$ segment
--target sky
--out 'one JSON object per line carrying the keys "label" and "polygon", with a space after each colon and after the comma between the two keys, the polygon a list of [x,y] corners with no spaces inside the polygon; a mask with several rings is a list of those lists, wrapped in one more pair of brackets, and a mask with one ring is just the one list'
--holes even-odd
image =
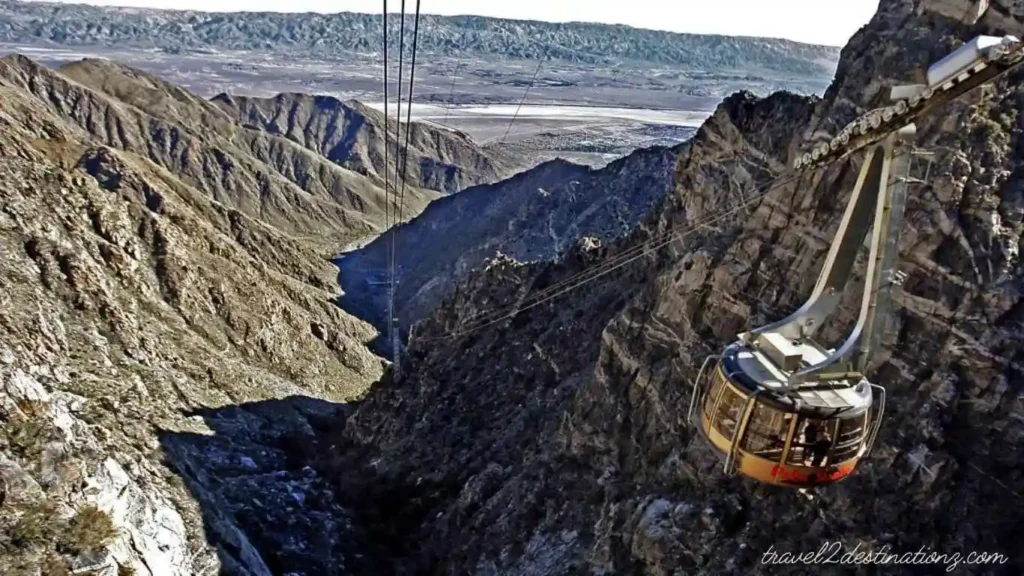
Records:
{"label": "sky", "polygon": [[[635,27],[680,32],[776,37],[811,43],[841,46],[875,13],[879,0],[421,0],[421,12],[426,14],[459,15],[469,14],[506,18],[540,20],[554,22],[580,21],[630,25]],[[84,0],[71,2],[111,6],[126,6],[214,11],[348,12],[381,13],[383,0]],[[398,9],[402,0],[389,0],[389,12]],[[407,11],[414,10],[415,0],[407,0]]]}

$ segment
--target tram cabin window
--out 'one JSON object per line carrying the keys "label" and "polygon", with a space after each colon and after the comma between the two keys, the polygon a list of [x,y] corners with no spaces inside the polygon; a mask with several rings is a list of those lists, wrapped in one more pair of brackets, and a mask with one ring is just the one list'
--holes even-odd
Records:
{"label": "tram cabin window", "polygon": [[742,396],[727,385],[724,389],[721,400],[718,403],[718,407],[712,425],[729,440],[732,440],[736,432],[746,402],[746,398]]}
{"label": "tram cabin window", "polygon": [[808,466],[823,466],[828,464],[829,460],[827,456],[832,444],[838,422],[836,419],[824,420],[801,417],[795,430],[788,457],[788,464]]}
{"label": "tram cabin window", "polygon": [[830,460],[835,463],[839,463],[848,460],[857,456],[868,429],[868,413],[866,412],[857,416],[839,419],[838,432],[830,456]]}
{"label": "tram cabin window", "polygon": [[863,442],[868,429],[868,418],[866,413],[855,416],[823,420],[801,417],[796,428],[787,460],[789,464],[818,467],[838,464],[856,457]]}
{"label": "tram cabin window", "polygon": [[741,448],[745,451],[759,457],[779,462],[781,458],[793,415],[781,411],[762,403],[757,403],[748,422]]}
{"label": "tram cabin window", "polygon": [[715,370],[712,374],[712,380],[710,388],[704,400],[703,413],[705,418],[711,419],[713,409],[721,393],[725,386],[724,378],[721,377],[719,371]]}

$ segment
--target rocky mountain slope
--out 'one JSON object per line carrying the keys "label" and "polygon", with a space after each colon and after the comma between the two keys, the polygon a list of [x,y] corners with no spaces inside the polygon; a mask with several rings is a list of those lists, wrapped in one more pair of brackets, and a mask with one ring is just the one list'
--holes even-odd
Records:
{"label": "rocky mountain slope", "polygon": [[[288,130],[279,134],[265,128],[248,126],[231,117],[221,99],[218,103],[208,102],[148,74],[104,60],[86,60],[66,65],[55,72],[15,55],[1,60],[0,73],[10,85],[32,93],[55,113],[71,117],[95,141],[146,157],[211,195],[216,200],[286,230],[311,235],[323,235],[325,242],[339,243],[338,230],[344,230],[346,236],[366,235],[383,229],[385,222],[385,195],[383,189],[383,129],[378,116],[354,115],[350,132],[337,132],[338,125],[323,121],[315,135],[324,142],[350,140],[351,147],[332,150],[330,159]],[[447,157],[472,162],[470,166],[443,163],[417,171],[406,192],[404,214],[413,216],[442,192],[453,192],[461,183],[457,176],[479,166],[485,173],[479,180],[463,177],[467,184],[498,179],[507,171],[461,135],[413,124],[439,147],[455,150]],[[323,109],[306,106],[311,123],[327,118],[340,103],[322,100]],[[278,99],[283,107],[311,99],[302,95],[284,95]],[[438,172],[455,174],[448,180],[437,176]],[[394,133],[387,141],[394,147]]]}
{"label": "rocky mountain slope", "polygon": [[386,316],[386,289],[376,283],[387,278],[388,257],[393,237],[397,239],[399,282],[396,294],[396,312],[404,331],[424,317],[469,274],[497,252],[519,261],[553,261],[584,238],[594,245],[606,244],[626,235],[662,201],[672,188],[675,163],[685,144],[673,148],[657,147],[641,150],[597,170],[556,159],[496,184],[470,188],[455,196],[437,200],[413,220],[382,236],[363,248],[344,255],[338,262],[346,292],[341,305],[382,329]]}
{"label": "rocky mountain slope", "polygon": [[[0,60],[0,309],[0,567],[5,573],[188,574],[742,574],[872,572],[871,567],[765,564],[765,552],[812,553],[827,540],[873,550],[1002,553],[1004,564],[959,565],[959,574],[1019,574],[1024,566],[1016,536],[1021,529],[1024,351],[1020,111],[1024,70],[919,122],[921,147],[936,153],[928,183],[913,190],[901,252],[908,280],[897,298],[895,326],[876,379],[890,389],[889,417],[872,458],[844,483],[809,494],[758,487],[720,474],[720,463],[682,422],[699,362],[746,327],[790,310],[806,295],[849,193],[858,158],[755,199],[751,191],[778,175],[808,144],[883,101],[885,86],[918,78],[921,68],[980,31],[1024,33],[1024,6],[999,0],[977,26],[956,21],[971,8],[964,0],[881,0],[878,16],[845,48],[836,81],[822,99],[780,93],[761,100],[745,92],[728,98],[679,155],[673,189],[651,216],[618,242],[565,245],[557,263],[492,258],[416,329],[401,379],[365,350],[377,331],[335,307],[334,270],[323,257],[328,235],[373,228],[356,202],[328,201],[316,186],[373,179],[325,159],[317,138],[281,137],[264,123],[246,127],[220,103],[194,102],[142,75],[104,64],[49,72],[20,57]],[[452,336],[485,313],[519,301],[649,239],[674,231],[688,235],[568,294],[468,335]],[[949,564],[877,566],[884,573],[946,573]],[[851,317],[848,309],[825,334],[834,339]],[[293,166],[316,160],[316,178]]]}
{"label": "rocky mountain slope", "polygon": [[[401,128],[401,145],[396,150],[394,132],[384,138],[384,115],[357,102],[345,103],[331,97],[300,94],[281,94],[274,98],[264,99],[220,94],[212,100],[238,122],[296,142],[333,162],[351,170],[383,180],[385,167],[385,145],[389,146],[387,167],[394,178],[400,171],[413,186],[446,193],[454,193],[472,185],[495,182],[511,174],[513,169],[508,160],[497,156],[496,152],[484,152],[464,133],[414,121],[408,136],[408,159],[404,159],[406,138],[404,119]],[[395,131],[395,120],[391,119],[389,129]]]}
{"label": "rocky mountain slope", "polygon": [[[1024,69],[919,121],[919,147],[935,153],[926,184],[912,189],[900,251],[907,282],[895,298],[894,325],[874,378],[890,391],[887,417],[872,458],[843,483],[809,493],[761,487],[721,475],[721,463],[684,422],[693,380],[702,361],[746,328],[794,309],[808,293],[851,190],[859,156],[746,203],[755,188],[770,182],[821,132],[835,132],[855,115],[883,103],[887,85],[919,79],[922,69],[977,33],[1024,34],[1024,7],[1014,0],[996,0],[980,22],[961,21],[977,6],[966,0],[881,0],[877,16],[844,48],[836,80],[822,100],[779,93],[763,100],[741,92],[725,101],[692,141],[677,165],[676,188],[659,210],[626,239],[600,249],[580,247],[555,264],[493,260],[416,330],[400,380],[386,376],[336,435],[340,446],[325,467],[362,514],[375,541],[402,541],[393,562],[401,573],[458,574],[602,574],[947,573],[952,555],[984,552],[1004,554],[1002,563],[954,565],[963,574],[1016,574],[1024,570],[1024,557],[1016,536],[1024,528],[1021,456],[1024,451],[1024,271],[1019,256],[1024,228],[1020,112],[1024,105]],[[688,231],[686,237],[615,270],[570,294],[468,335],[453,336],[459,327],[666,231]],[[845,551],[933,552],[948,555],[934,563],[863,566],[765,563],[766,552],[806,554],[838,540]],[[852,293],[825,338],[837,339],[852,319]]]}
{"label": "rocky mountain slope", "polygon": [[[374,233],[384,224],[379,155],[384,136],[374,116],[350,112],[352,123],[341,137],[315,118],[338,103],[305,104],[307,133],[338,144],[329,155],[287,129],[275,134],[273,125],[247,127],[227,112],[224,102],[208,102],[152,76],[106,61],[86,60],[51,71],[20,55],[0,59],[0,522],[0,574],[81,573],[116,575],[276,574],[306,570],[327,574],[359,571],[362,543],[356,526],[327,483],[299,456],[315,442],[315,430],[338,420],[384,371],[384,363],[367,349],[377,330],[338,308],[337,270],[328,260],[344,242]],[[407,190],[407,214],[411,216],[429,200],[466,183],[487,180],[469,169],[495,167],[462,136],[418,127],[416,154],[446,150],[436,162],[451,179],[423,169]],[[285,95],[278,102],[309,102],[303,95]],[[341,141],[351,139],[346,157]]]}
{"label": "rocky mountain slope", "polygon": [[[153,47],[177,51],[214,50],[218,49],[298,52],[323,58],[336,58],[350,52],[376,52],[381,38],[380,16],[342,12],[337,14],[217,13],[124,9],[2,0],[0,4],[0,42],[50,42],[65,45],[116,45],[120,47]],[[702,71],[748,69],[765,69],[784,74],[815,75],[831,72],[838,53],[837,48],[770,39],[669,33],[618,26],[578,23],[560,24],[468,16],[446,17],[422,14],[419,47],[425,53],[486,57],[535,59],[543,56],[572,62],[609,64],[614,62],[637,61],[676,65]]]}

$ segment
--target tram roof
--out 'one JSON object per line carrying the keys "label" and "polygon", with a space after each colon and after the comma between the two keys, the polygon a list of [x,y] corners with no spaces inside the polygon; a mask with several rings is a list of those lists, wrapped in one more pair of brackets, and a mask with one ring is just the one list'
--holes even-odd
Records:
{"label": "tram roof", "polygon": [[[787,390],[785,386],[788,375],[777,367],[763,352],[744,346],[732,345],[723,357],[723,369],[730,380],[751,392],[761,388],[765,391],[758,395],[783,410],[817,416],[841,411],[848,415],[853,415],[867,409],[871,402],[870,390],[853,386],[847,381],[826,381],[814,386],[808,386]],[[804,343],[795,346],[805,361],[813,365],[826,359],[825,352],[811,343]]]}

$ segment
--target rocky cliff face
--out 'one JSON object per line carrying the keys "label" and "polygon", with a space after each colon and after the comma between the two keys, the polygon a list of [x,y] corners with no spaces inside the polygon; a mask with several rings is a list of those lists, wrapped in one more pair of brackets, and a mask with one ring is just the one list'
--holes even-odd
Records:
{"label": "rocky cliff face", "polygon": [[[763,564],[765,552],[815,553],[827,540],[878,552],[1003,553],[1003,564],[959,564],[959,574],[1017,574],[1024,566],[1016,535],[1024,526],[1020,508],[1024,485],[1019,460],[1024,440],[1024,269],[1019,258],[1024,220],[1019,112],[1024,104],[1021,69],[918,122],[918,147],[936,154],[930,166],[915,163],[915,176],[929,179],[912,190],[899,255],[908,280],[896,297],[894,319],[874,379],[890,390],[888,416],[873,455],[849,480],[807,495],[721,476],[721,464],[684,422],[693,380],[702,361],[745,329],[790,312],[808,294],[852,188],[859,157],[754,198],[754,190],[768,183],[811,143],[882,101],[887,86],[919,79],[922,68],[976,33],[1024,33],[1021,5],[997,0],[978,23],[954,15],[977,9],[973,2],[882,0],[876,17],[844,49],[836,79],[822,100],[779,94],[763,99],[740,93],[726,100],[690,143],[677,164],[676,187],[661,209],[624,240],[602,249],[575,248],[556,265],[494,259],[416,329],[402,377],[379,384],[338,435],[348,444],[333,457],[339,485],[366,508],[380,513],[367,528],[376,535],[410,542],[395,561],[409,573],[534,574],[680,574],[853,572],[854,566]],[[468,335],[451,336],[488,312],[509,305],[647,239],[672,231],[687,235],[572,292]],[[852,320],[852,293],[823,338],[837,340]],[[945,572],[949,563],[877,566],[885,573]]]}
{"label": "rocky cliff face", "polygon": [[[559,160],[552,161],[493,185],[474,187],[454,196],[435,201],[416,218],[394,231],[400,279],[396,295],[396,312],[404,331],[424,317],[472,271],[480,267],[485,259],[498,252],[519,261],[551,261],[559,258],[582,238],[590,238],[601,244],[626,236],[661,203],[672,188],[675,162],[685,144],[673,148],[655,147],[638,151],[597,170]],[[347,288],[343,306],[382,327],[386,316],[386,289],[373,281],[385,279],[392,236],[391,231],[360,250],[348,253],[339,261],[342,283]]]}
{"label": "rocky cliff face", "polygon": [[[113,575],[277,574],[307,570],[320,574],[362,573],[359,531],[329,484],[307,465],[319,429],[346,417],[346,402],[359,397],[385,370],[382,361],[367,350],[377,331],[337,307],[336,269],[327,260],[341,238],[358,237],[378,225],[379,189],[372,180],[284,138],[240,126],[220,108],[148,76],[110,63],[88,61],[51,72],[20,56],[0,59],[0,389],[0,573],[16,575],[83,573]],[[411,194],[420,201],[436,194],[417,188]]]}

